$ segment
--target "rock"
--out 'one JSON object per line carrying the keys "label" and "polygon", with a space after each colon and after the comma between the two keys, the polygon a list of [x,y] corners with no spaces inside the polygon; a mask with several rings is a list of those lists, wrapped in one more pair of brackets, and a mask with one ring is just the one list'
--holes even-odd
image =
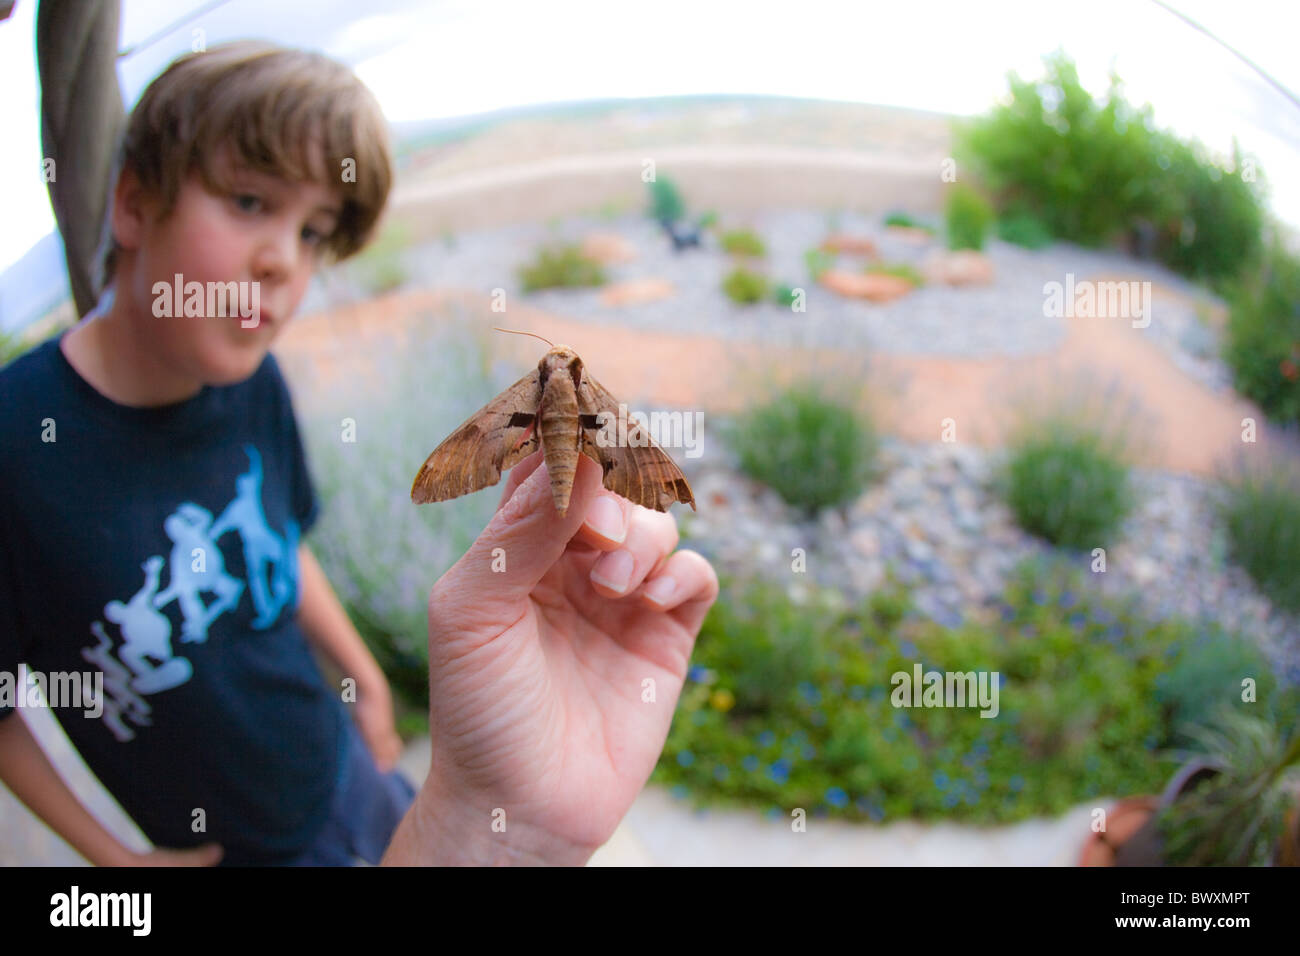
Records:
{"label": "rock", "polygon": [[583,255],[606,265],[630,262],[636,258],[636,249],[628,240],[615,233],[590,233],[582,241],[581,250]]}
{"label": "rock", "polygon": [[869,301],[880,303],[892,301],[905,295],[913,290],[913,285],[900,277],[883,274],[861,274],[838,270],[828,270],[822,274],[820,281],[823,286],[845,297],[865,299]]}
{"label": "rock", "polygon": [[892,225],[886,227],[887,234],[892,238],[915,245],[923,245],[933,240],[933,234],[923,228]]}
{"label": "rock", "polygon": [[873,240],[863,236],[856,236],[844,233],[833,233],[824,240],[820,247],[822,251],[832,253],[865,256],[874,258],[878,256],[878,250]]}
{"label": "rock", "polygon": [[675,293],[675,289],[671,282],[662,279],[645,278],[628,280],[612,284],[602,290],[601,299],[602,304],[609,306],[639,305],[672,297]]}
{"label": "rock", "polygon": [[991,262],[984,254],[971,250],[959,250],[934,254],[927,258],[923,267],[923,271],[929,281],[955,286],[980,285],[990,285],[994,280],[994,270]]}
{"label": "rock", "polygon": [[878,557],[880,553],[880,541],[876,531],[869,527],[861,527],[853,532],[850,537],[850,541],[857,554],[870,558]]}

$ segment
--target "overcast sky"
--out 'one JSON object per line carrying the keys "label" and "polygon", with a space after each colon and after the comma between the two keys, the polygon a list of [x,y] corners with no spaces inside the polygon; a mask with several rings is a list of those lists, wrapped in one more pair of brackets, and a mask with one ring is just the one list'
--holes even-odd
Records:
{"label": "overcast sky", "polygon": [[[895,105],[966,115],[983,112],[1005,92],[1007,70],[1036,76],[1044,54],[1060,46],[1076,59],[1084,85],[1100,95],[1112,65],[1124,79],[1129,100],[1153,103],[1156,121],[1227,153],[1234,133],[1246,151],[1256,154],[1272,186],[1271,205],[1279,216],[1300,228],[1300,110],[1222,48],[1155,4],[1141,0],[918,2],[663,0],[654,4],[622,0],[316,0],[305,17],[303,4],[277,0],[229,0],[118,62],[128,105],[172,58],[189,50],[197,27],[208,45],[249,35],[324,51],[350,64],[375,92],[391,122],[457,116],[522,104],[598,98],[714,93],[775,94]],[[0,155],[0,272],[54,226],[41,172],[37,85],[33,49],[35,0],[19,0],[11,19],[0,25],[0,127],[7,131]],[[1256,62],[1291,91],[1300,91],[1297,5],[1279,0],[1171,0],[1174,5]],[[121,50],[136,46],[205,4],[202,0],[123,0]]]}

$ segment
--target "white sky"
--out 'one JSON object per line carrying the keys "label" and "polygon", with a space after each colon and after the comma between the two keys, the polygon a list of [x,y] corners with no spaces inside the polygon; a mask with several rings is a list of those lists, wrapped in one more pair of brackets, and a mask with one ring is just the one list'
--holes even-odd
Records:
{"label": "white sky", "polygon": [[[367,0],[361,17],[353,0],[318,0],[305,18],[302,5],[281,0],[231,0],[119,63],[120,80],[131,103],[169,60],[190,49],[193,28],[202,28],[207,44],[250,35],[323,50],[351,64],[376,94],[392,122],[462,115],[515,105],[579,99],[708,93],[773,94],[889,104],[967,115],[983,112],[1006,91],[1006,72],[1037,76],[1042,55],[1060,46],[1076,59],[1083,83],[1097,95],[1104,91],[1109,67],[1119,71],[1131,102],[1151,101],[1157,122],[1227,153],[1235,132],[1246,152],[1256,154],[1271,186],[1271,206],[1279,216],[1300,228],[1300,110],[1215,43],[1156,5],[1140,0],[909,2],[662,0],[650,6],[635,0]],[[19,0],[11,19],[0,24],[0,125],[7,137],[0,155],[0,272],[54,226],[41,174],[38,101],[34,56],[34,0]],[[1300,92],[1300,58],[1295,52],[1300,12],[1287,0],[1172,0],[1174,5],[1245,54],[1292,91]],[[121,48],[138,43],[203,4],[198,0],[124,0]]]}

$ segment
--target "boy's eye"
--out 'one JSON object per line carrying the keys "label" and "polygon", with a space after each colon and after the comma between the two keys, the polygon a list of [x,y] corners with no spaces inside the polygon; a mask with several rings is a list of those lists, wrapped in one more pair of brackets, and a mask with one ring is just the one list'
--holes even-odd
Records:
{"label": "boy's eye", "polygon": [[310,226],[305,226],[302,231],[302,237],[309,245],[316,246],[320,245],[326,238],[325,234],[317,230]]}
{"label": "boy's eye", "polygon": [[255,212],[260,208],[261,204],[260,198],[251,194],[239,194],[235,196],[235,204],[242,210],[248,212]]}

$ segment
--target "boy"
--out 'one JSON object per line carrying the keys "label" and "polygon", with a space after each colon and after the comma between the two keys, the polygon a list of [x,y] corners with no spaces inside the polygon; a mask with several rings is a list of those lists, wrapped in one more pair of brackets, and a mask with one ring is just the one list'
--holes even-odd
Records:
{"label": "boy", "polygon": [[[88,764],[157,846],[144,863],[224,863],[345,863],[352,854],[390,864],[457,862],[582,862],[611,836],[662,750],[697,632],[719,588],[704,558],[677,548],[676,522],[601,491],[601,468],[581,458],[567,516],[556,515],[540,452],[514,466],[495,519],[429,595],[432,768],[417,795],[377,769],[366,749],[387,769],[398,752],[388,687],[301,539],[317,510],[286,388],[267,349],[296,308],[319,258],[348,256],[364,244],[383,206],[391,178],[384,123],[372,98],[347,70],[322,57],[258,44],[230,44],[178,60],[147,90],[128,123],[121,176],[111,199],[113,293],[88,320],[0,373],[0,441],[15,460],[0,480],[0,670],[100,671],[105,687],[99,716],[64,707],[59,719]],[[0,779],[93,863],[138,862],[76,804],[18,718],[0,718]],[[309,657],[304,634],[358,682],[357,730]],[[249,291],[238,313],[187,318],[190,282]],[[509,556],[509,573],[495,573],[500,552]]]}
{"label": "boy", "polygon": [[[148,88],[128,123],[110,203],[114,241],[104,264],[110,293],[83,323],[6,368],[0,389],[3,441],[9,455],[0,518],[0,672],[104,672],[102,715],[91,718],[65,704],[58,713],[65,730],[90,767],[155,845],[189,852],[154,851],[145,862],[348,863],[355,854],[376,863],[414,792],[398,775],[382,776],[366,750],[388,771],[400,752],[387,682],[344,613],[302,538],[318,511],[287,390],[267,347],[295,310],[318,260],[348,256],[363,245],[383,207],[392,177],[385,119],[371,96],[344,66],[312,54],[241,42],[179,59]],[[0,711],[0,777],[91,863],[118,864],[137,861],[78,805],[11,710]],[[153,280],[177,276],[229,294],[224,315],[190,315]],[[356,729],[337,692],[326,686],[303,635],[357,682]],[[341,176],[341,159],[353,160],[356,176]]]}

